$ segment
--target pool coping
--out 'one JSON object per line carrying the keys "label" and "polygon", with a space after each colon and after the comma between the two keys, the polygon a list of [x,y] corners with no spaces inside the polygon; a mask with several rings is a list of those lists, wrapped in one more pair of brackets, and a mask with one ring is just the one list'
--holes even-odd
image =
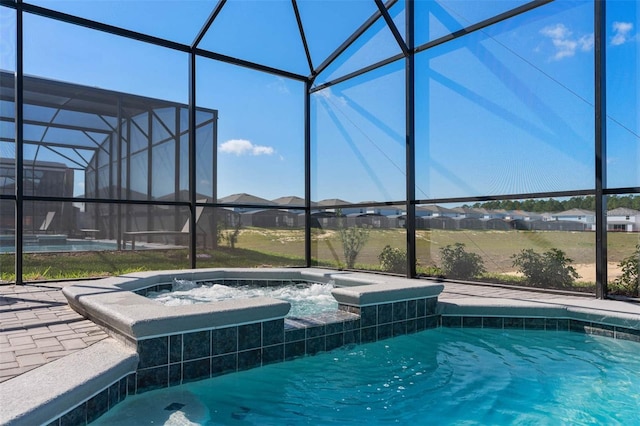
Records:
{"label": "pool coping", "polygon": [[299,280],[326,283],[331,281],[342,288],[335,289],[332,293],[338,302],[347,306],[364,306],[387,301],[397,301],[415,297],[437,297],[443,289],[443,284],[425,280],[412,280],[399,277],[309,268],[211,268],[207,269],[143,272],[91,281],[83,281],[64,288],[63,293],[71,307],[85,317],[106,328],[110,334],[126,343],[189,330],[220,328],[233,324],[249,323],[285,317],[291,308],[289,303],[276,299],[263,297],[227,300],[209,304],[183,305],[168,307],[135,292],[164,283],[171,283],[174,279],[196,281],[223,279],[287,280]]}
{"label": "pool coping", "polygon": [[519,318],[544,318],[567,319],[592,323],[608,326],[625,328],[640,331],[640,306],[626,311],[615,310],[611,309],[616,302],[591,299],[563,298],[558,298],[551,301],[516,300],[504,298],[484,298],[470,297],[447,300],[441,300],[438,304],[438,313],[444,317],[496,317]]}
{"label": "pool coping", "polygon": [[[114,394],[113,385],[135,371],[139,359],[135,352],[119,344],[111,338],[96,343],[85,349],[56,360],[2,383],[0,387],[0,401],[2,401],[0,412],[0,425],[41,425],[49,423],[80,407],[86,411],[92,400],[107,397],[109,391]],[[126,393],[122,393],[118,387],[117,403],[125,399]],[[60,407],[68,407],[62,413]],[[110,402],[115,403],[113,394]]]}

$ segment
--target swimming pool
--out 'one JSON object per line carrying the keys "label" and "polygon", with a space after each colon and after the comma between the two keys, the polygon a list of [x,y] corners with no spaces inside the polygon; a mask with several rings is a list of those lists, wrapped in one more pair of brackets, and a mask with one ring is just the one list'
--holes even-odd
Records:
{"label": "swimming pool", "polygon": [[342,348],[322,354],[129,397],[96,421],[97,425],[122,424],[236,424],[240,425],[327,424],[640,424],[640,370],[639,343],[571,332],[438,328],[383,341]]}
{"label": "swimming pool", "polygon": [[167,306],[175,306],[206,303],[232,299],[260,297],[271,297],[289,302],[292,306],[287,316],[300,317],[313,315],[327,311],[334,311],[338,308],[338,304],[331,292],[334,287],[333,282],[323,283],[304,281],[272,282],[260,279],[257,283],[253,280],[236,280],[230,282],[225,280],[204,282],[196,282],[188,280],[174,280],[171,290],[166,290],[147,292],[146,296]]}
{"label": "swimming pool", "polygon": [[[76,240],[61,238],[56,244],[46,243],[48,242],[38,243],[28,243],[22,246],[25,253],[61,252],[94,251],[104,251],[117,250],[117,244],[114,242],[110,242],[90,240]],[[15,253],[15,246],[13,242],[11,245],[0,245],[0,253]],[[144,248],[142,245],[140,249]]]}

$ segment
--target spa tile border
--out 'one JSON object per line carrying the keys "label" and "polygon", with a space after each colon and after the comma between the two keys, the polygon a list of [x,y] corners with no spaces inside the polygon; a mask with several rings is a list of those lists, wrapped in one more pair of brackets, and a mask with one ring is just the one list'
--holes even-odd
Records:
{"label": "spa tile border", "polygon": [[521,317],[485,316],[443,315],[439,318],[439,326],[451,328],[488,328],[497,329],[559,331],[567,331],[607,337],[615,339],[627,340],[640,343],[640,330],[630,328],[568,318]]}
{"label": "spa tile border", "polygon": [[[291,317],[219,328],[180,333],[135,341],[140,359],[137,371],[131,376],[128,384],[129,394],[136,394],[249,369],[328,351],[344,346],[372,342],[437,327],[439,317],[436,313],[437,297],[432,297],[359,307],[340,305],[338,310],[303,318]],[[361,318],[363,314],[367,318],[365,323]]]}
{"label": "spa tile border", "polygon": [[121,402],[130,394],[128,391],[132,374],[116,381],[92,397],[68,411],[56,419],[48,423],[47,426],[87,425],[94,421]]}

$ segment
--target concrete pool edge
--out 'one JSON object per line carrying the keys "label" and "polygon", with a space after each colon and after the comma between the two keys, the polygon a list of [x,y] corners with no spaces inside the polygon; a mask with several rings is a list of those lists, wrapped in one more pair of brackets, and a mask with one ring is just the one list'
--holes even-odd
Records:
{"label": "concrete pool edge", "polygon": [[57,420],[74,409],[87,410],[86,404],[93,399],[102,400],[107,396],[107,406],[104,412],[110,408],[113,403],[121,402],[126,396],[126,390],[114,400],[114,396],[108,397],[106,393],[120,380],[126,380],[126,377],[136,370],[138,359],[136,352],[124,347],[113,339],[108,339],[96,343],[85,349],[44,365],[0,384],[0,400],[2,404],[0,411],[0,424],[6,425],[13,424],[33,425],[46,424]]}
{"label": "concrete pool edge", "polygon": [[85,317],[108,329],[114,337],[129,340],[137,340],[189,330],[222,327],[232,324],[248,323],[261,320],[283,318],[289,311],[290,303],[270,298],[261,298],[230,300],[208,304],[177,306],[169,308],[136,293],[138,290],[179,279],[194,281],[213,279],[251,278],[269,280],[304,280],[325,283],[331,281],[342,288],[334,290],[334,296],[341,304],[362,306],[374,303],[402,300],[415,297],[437,297],[443,289],[443,285],[427,281],[354,272],[345,272],[312,268],[307,269],[295,268],[213,268],[209,269],[143,272],[91,281],[84,281],[62,289],[71,308]]}
{"label": "concrete pool edge", "polygon": [[612,309],[613,305],[621,302],[586,299],[580,300],[559,298],[553,301],[538,301],[495,298],[490,299],[469,297],[457,299],[450,301],[438,301],[438,313],[443,317],[460,317],[464,318],[485,317],[526,318],[545,318],[566,319],[612,327],[619,327],[627,329],[640,331],[640,309],[635,313]]}

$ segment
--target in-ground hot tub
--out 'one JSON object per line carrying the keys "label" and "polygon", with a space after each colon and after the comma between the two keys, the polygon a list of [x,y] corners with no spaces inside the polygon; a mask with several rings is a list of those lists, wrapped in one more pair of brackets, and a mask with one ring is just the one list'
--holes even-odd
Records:
{"label": "in-ground hot tub", "polygon": [[[317,269],[203,269],[136,273],[65,287],[64,293],[73,309],[106,328],[111,335],[135,350],[140,358],[137,370],[128,377],[128,394],[171,386],[330,350],[344,345],[370,342],[435,327],[438,323],[436,314],[437,298],[444,286],[434,282],[378,275]],[[301,282],[334,283],[333,293],[339,309],[310,316],[285,318],[290,310],[289,302],[268,297],[257,297],[225,300],[202,304],[166,306],[143,295],[150,291],[156,291],[170,285],[174,279],[202,282],[233,282],[251,280],[255,283],[282,282]]]}

